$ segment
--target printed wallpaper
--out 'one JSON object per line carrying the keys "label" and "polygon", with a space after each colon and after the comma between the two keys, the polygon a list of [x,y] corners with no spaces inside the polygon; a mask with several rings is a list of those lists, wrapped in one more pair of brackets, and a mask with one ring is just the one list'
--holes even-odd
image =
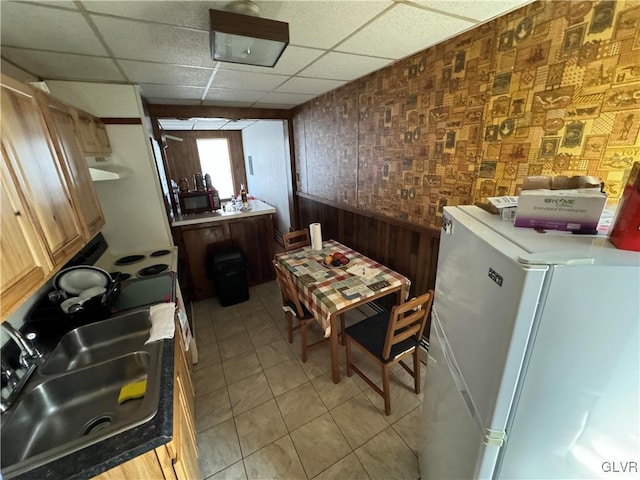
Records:
{"label": "printed wallpaper", "polygon": [[611,203],[616,203],[633,162],[640,159],[640,1],[538,1],[317,98],[299,108],[293,118],[299,191],[424,226],[438,227],[443,206],[484,201],[488,196],[517,195],[525,177],[532,175],[594,175],[603,182]]}

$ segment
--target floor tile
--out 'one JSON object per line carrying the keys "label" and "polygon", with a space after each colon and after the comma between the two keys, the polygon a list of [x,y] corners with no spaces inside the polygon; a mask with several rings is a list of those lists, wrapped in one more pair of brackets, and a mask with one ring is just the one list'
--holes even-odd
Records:
{"label": "floor tile", "polygon": [[235,307],[241,317],[249,314],[257,310],[264,310],[264,305],[258,295],[252,295],[250,290],[250,296],[249,300],[236,304]]}
{"label": "floor tile", "polygon": [[196,370],[221,362],[221,358],[218,346],[216,342],[209,344],[202,345],[197,341],[198,355],[198,362],[194,366],[194,370]]}
{"label": "floor tile", "polygon": [[215,334],[219,342],[220,341],[238,335],[242,333],[247,333],[243,323],[236,318],[230,319],[232,320],[217,323],[214,327]]}
{"label": "floor tile", "polygon": [[306,475],[290,437],[288,435],[279,439],[244,459],[248,480],[267,480],[271,479],[276,480],[280,479],[295,480],[307,480]]}
{"label": "floor tile", "polygon": [[370,480],[369,476],[360,462],[358,458],[354,453],[351,453],[334,464],[314,478],[314,480]]}
{"label": "floor tile", "polygon": [[389,427],[357,449],[355,452],[370,477],[374,480],[410,480],[419,478],[418,458],[391,427]]}
{"label": "floor tile", "polygon": [[238,355],[222,363],[227,385],[231,384],[262,371],[262,367],[255,352],[252,349],[251,351]]}
{"label": "floor tile", "polygon": [[310,382],[307,382],[277,397],[276,401],[289,431],[295,429],[328,411]]}
{"label": "floor tile", "polygon": [[417,456],[419,453],[420,447],[422,440],[421,436],[422,432],[421,406],[416,408],[396,422],[392,426],[396,432]]}
{"label": "floor tile", "polygon": [[289,434],[299,455],[307,475],[311,478],[315,476],[348,454],[351,450],[343,435],[329,414],[327,413],[307,423]]}
{"label": "floor tile", "polygon": [[246,480],[247,478],[243,461],[239,461],[216,474],[208,478],[207,480]]}
{"label": "floor tile", "polygon": [[344,435],[352,449],[355,449],[389,426],[389,424],[369,400],[361,391],[360,393],[336,407],[330,411],[331,415]]}
{"label": "floor tile", "polygon": [[236,431],[235,425],[233,420],[229,420],[221,424],[198,434],[199,459],[201,474],[204,478],[208,477],[222,470],[235,463],[242,458],[240,447]]}
{"label": "floor tile", "polygon": [[223,340],[218,343],[221,356],[223,361],[245,352],[252,350],[253,346],[250,341],[248,334],[244,332],[240,334]]}
{"label": "floor tile", "polygon": [[273,395],[264,373],[259,373],[241,380],[233,384],[228,387],[231,404],[234,415],[237,415],[263,403],[273,398]]}
{"label": "floor tile", "polygon": [[[421,401],[416,395],[413,390],[413,383],[407,383],[414,380],[408,373],[400,382],[392,373],[390,381],[390,405],[391,411],[390,415],[386,417],[389,422],[392,423],[401,418],[421,404]],[[384,398],[370,388],[364,392],[369,399],[384,416],[384,408]]]}
{"label": "floor tile", "polygon": [[275,396],[277,396],[302,384],[309,380],[297,361],[287,361],[265,370],[264,373]]}
{"label": "floor tile", "polygon": [[249,331],[249,336],[254,347],[255,348],[271,343],[282,338],[281,332],[271,323],[270,324],[257,327]]}
{"label": "floor tile", "polygon": [[221,363],[219,363],[206,368],[197,369],[193,371],[193,379],[196,397],[204,395],[227,385],[226,383]]}
{"label": "floor tile", "polygon": [[273,320],[266,309],[251,312],[241,317],[242,322],[248,332],[266,325],[274,326]]}
{"label": "floor tile", "polygon": [[361,392],[358,386],[348,377],[342,374],[340,383],[336,384],[333,383],[331,372],[329,372],[311,380],[311,381],[319,395],[328,409],[332,409],[333,408]]}
{"label": "floor tile", "polygon": [[232,418],[233,416],[227,387],[223,387],[214,391],[198,397],[196,397],[195,408],[196,431],[200,432],[213,427]]}
{"label": "floor tile", "polygon": [[236,426],[243,456],[245,457],[265,446],[288,433],[275,400],[270,400],[263,404],[239,415],[235,417]]}
{"label": "floor tile", "polygon": [[293,360],[294,358],[285,340],[281,338],[279,340],[256,348],[255,350],[263,369],[267,369],[271,367],[287,361]]}

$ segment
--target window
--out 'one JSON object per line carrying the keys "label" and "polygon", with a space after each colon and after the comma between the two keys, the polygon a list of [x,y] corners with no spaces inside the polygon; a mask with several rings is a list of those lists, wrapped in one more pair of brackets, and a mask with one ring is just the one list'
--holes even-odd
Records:
{"label": "window", "polygon": [[217,189],[221,199],[226,199],[234,196],[234,182],[232,172],[228,140],[225,138],[209,138],[205,139],[197,139],[197,146],[201,169],[203,176],[208,173],[211,177],[213,186]]}

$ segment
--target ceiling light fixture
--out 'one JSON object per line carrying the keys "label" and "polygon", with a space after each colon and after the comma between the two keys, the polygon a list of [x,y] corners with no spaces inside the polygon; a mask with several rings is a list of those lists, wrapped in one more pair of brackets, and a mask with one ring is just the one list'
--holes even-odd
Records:
{"label": "ceiling light fixture", "polygon": [[211,24],[210,41],[212,56],[213,60],[217,61],[271,67],[275,66],[289,42],[289,23],[266,19],[258,17],[259,7],[251,1],[241,0],[227,4],[226,11],[210,9],[210,20]]}

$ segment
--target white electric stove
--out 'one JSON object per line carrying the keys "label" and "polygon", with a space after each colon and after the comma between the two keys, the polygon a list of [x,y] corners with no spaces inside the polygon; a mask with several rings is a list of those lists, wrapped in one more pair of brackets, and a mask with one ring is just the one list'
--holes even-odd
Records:
{"label": "white electric stove", "polygon": [[114,279],[119,272],[119,280],[122,282],[132,279],[153,277],[164,273],[177,271],[177,246],[157,250],[132,252],[125,255],[114,255],[107,249],[98,259],[94,265],[107,271]]}

